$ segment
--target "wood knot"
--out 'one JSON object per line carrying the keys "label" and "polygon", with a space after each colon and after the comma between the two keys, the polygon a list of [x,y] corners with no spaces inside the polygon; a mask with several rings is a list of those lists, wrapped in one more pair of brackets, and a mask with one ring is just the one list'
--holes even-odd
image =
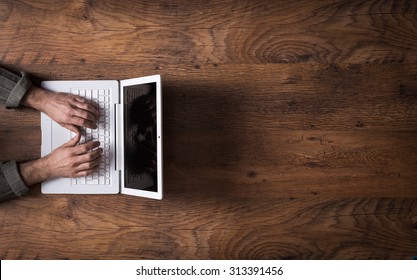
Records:
{"label": "wood knot", "polygon": [[356,127],[360,127],[360,128],[364,126],[364,123],[361,121],[357,121],[356,126]]}
{"label": "wood knot", "polygon": [[256,171],[250,170],[252,171],[248,171],[247,173],[247,177],[250,178],[256,178],[258,174]]}

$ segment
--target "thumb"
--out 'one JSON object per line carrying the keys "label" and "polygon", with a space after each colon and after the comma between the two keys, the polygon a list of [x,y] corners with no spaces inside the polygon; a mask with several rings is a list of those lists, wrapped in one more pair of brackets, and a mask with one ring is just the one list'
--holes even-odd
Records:
{"label": "thumb", "polygon": [[74,147],[80,140],[81,135],[78,131],[77,134],[71,139],[67,142],[62,145],[61,147],[63,148],[70,147]]}

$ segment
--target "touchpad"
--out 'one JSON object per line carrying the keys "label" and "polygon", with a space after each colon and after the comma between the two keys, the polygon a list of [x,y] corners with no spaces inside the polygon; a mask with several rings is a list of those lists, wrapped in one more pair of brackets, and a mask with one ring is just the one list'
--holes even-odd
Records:
{"label": "touchpad", "polygon": [[70,140],[71,138],[71,131],[61,126],[57,123],[53,121],[52,124],[52,150],[53,150],[59,147]]}

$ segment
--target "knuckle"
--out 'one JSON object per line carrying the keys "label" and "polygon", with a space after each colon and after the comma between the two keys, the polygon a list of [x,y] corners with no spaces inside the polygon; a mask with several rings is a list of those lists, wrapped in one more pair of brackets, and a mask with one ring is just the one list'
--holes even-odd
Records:
{"label": "knuckle", "polygon": [[94,153],[89,153],[87,156],[87,160],[90,161],[94,159],[95,157]]}
{"label": "knuckle", "polygon": [[68,158],[69,160],[70,162],[72,158],[71,158],[73,155],[73,151],[69,149],[67,149],[63,151],[63,156],[64,158]]}
{"label": "knuckle", "polygon": [[70,102],[75,103],[78,101],[84,100],[83,99],[83,97],[79,96],[75,96],[71,95],[70,98]]}
{"label": "knuckle", "polygon": [[82,153],[87,153],[85,152],[89,151],[89,147],[88,144],[83,144],[80,149]]}
{"label": "knuckle", "polygon": [[68,112],[64,112],[63,119],[63,120],[65,123],[69,123],[71,119],[70,114]]}
{"label": "knuckle", "polygon": [[69,116],[72,116],[74,112],[74,109],[70,106],[66,106],[64,110],[64,113]]}
{"label": "knuckle", "polygon": [[78,165],[76,164],[78,163],[76,159],[74,158],[70,158],[68,161],[70,167],[73,168]]}
{"label": "knuckle", "polygon": [[75,124],[77,124],[79,126],[84,126],[84,122],[83,119],[78,118],[78,119],[75,120]]}

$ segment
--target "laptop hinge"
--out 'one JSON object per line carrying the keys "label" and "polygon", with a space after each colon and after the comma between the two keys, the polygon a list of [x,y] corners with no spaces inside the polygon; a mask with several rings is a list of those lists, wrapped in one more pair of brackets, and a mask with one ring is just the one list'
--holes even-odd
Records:
{"label": "laptop hinge", "polygon": [[121,160],[120,160],[122,153],[121,145],[122,137],[120,133],[121,133],[121,128],[120,126],[124,123],[121,119],[120,105],[121,97],[121,88],[120,81],[118,82],[119,86],[119,90],[118,91],[116,103],[114,105],[114,129],[115,133],[114,134],[115,152],[115,156],[114,158],[115,162],[114,166],[116,171],[121,169]]}
{"label": "laptop hinge", "polygon": [[114,132],[115,130],[114,136],[114,140],[116,149],[115,156],[115,170],[121,170],[123,169],[122,165],[123,159],[123,147],[124,147],[123,143],[124,139],[123,130],[123,117],[122,106],[119,104],[114,104],[115,120],[114,125],[115,123]]}

